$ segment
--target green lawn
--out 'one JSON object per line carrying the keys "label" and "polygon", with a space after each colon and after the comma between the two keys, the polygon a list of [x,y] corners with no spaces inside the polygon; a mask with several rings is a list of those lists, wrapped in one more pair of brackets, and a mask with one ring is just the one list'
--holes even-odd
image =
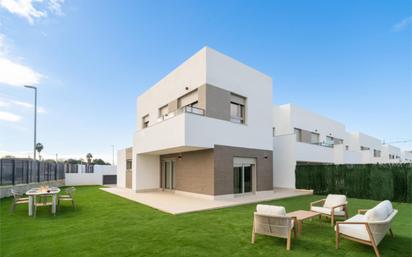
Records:
{"label": "green lawn", "polygon": [[[78,187],[76,193],[78,209],[73,212],[68,202],[55,217],[51,216],[46,209],[39,209],[36,219],[27,216],[27,206],[18,206],[14,214],[9,213],[11,198],[1,200],[0,239],[0,256],[148,256],[374,256],[373,248],[343,239],[339,250],[335,250],[335,233],[327,222],[319,226],[318,219],[303,224],[303,235],[292,241],[292,249],[289,253],[285,249],[285,239],[257,235],[256,244],[251,244],[252,218],[255,204],[174,216],[110,194],[95,187]],[[379,246],[382,257],[397,256],[412,256],[412,204],[394,203],[394,208],[400,210],[392,227],[396,238],[387,236]],[[307,209],[310,202],[321,198],[321,196],[305,196],[268,202],[269,204],[284,205],[288,212],[299,209]],[[368,200],[349,199],[350,216],[354,215],[357,209],[373,207],[377,202]]]}

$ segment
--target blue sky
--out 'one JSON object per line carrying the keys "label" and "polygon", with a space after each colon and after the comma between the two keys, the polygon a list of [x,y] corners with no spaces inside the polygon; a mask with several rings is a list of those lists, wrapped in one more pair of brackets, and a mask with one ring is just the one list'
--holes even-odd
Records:
{"label": "blue sky", "polygon": [[[388,141],[412,139],[412,1],[158,1],[106,1],[54,0],[30,1],[0,0],[0,154],[29,155],[32,150],[32,92],[20,85],[28,82],[39,87],[38,141],[44,144],[44,156],[81,157],[90,152],[111,162],[111,144],[117,149],[131,145],[132,135],[135,128],[135,98],[206,44],[271,76],[274,83],[274,103],[281,104],[290,102],[345,123],[348,130],[363,132]],[[412,142],[396,145],[406,149],[412,149]]]}

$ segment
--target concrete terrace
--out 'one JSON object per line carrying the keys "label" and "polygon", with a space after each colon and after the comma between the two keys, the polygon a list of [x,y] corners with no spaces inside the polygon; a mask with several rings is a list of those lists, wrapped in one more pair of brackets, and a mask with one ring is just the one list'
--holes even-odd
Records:
{"label": "concrete terrace", "polygon": [[215,209],[266,201],[286,198],[305,195],[311,195],[314,193],[310,190],[296,190],[292,189],[276,188],[272,191],[257,192],[256,194],[246,195],[239,197],[233,197],[221,199],[210,199],[202,198],[177,192],[165,191],[141,192],[137,193],[130,189],[114,187],[109,187],[105,188],[101,188],[101,190],[108,192],[133,201],[146,205],[158,210],[175,215],[180,214]]}

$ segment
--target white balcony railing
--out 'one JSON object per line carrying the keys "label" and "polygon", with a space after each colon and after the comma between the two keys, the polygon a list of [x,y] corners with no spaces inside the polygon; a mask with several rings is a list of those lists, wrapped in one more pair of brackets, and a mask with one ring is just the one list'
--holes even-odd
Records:
{"label": "white balcony railing", "polygon": [[163,115],[158,118],[156,123],[151,125],[152,126],[163,121],[174,117],[180,114],[185,113],[189,113],[197,115],[204,116],[205,114],[205,110],[197,107],[189,106],[185,106],[167,114]]}

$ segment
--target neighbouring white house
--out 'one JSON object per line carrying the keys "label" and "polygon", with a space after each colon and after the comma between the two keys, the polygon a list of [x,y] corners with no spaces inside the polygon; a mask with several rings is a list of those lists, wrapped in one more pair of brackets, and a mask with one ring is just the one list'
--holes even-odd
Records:
{"label": "neighbouring white house", "polygon": [[295,105],[288,104],[273,107],[273,146],[274,186],[290,188],[295,186],[295,171],[296,165],[309,163],[318,164],[360,164],[383,163],[393,163],[408,162],[405,158],[401,159],[401,152],[400,148],[390,145],[384,144],[378,139],[359,132],[353,133],[347,132],[344,124],[315,113],[309,111]]}
{"label": "neighbouring white house", "polygon": [[271,190],[275,187],[295,188],[295,167],[301,163],[359,164],[364,163],[386,163],[412,160],[411,152],[401,153],[399,148],[389,145],[382,145],[380,140],[361,133],[349,133],[343,124],[291,104],[277,106],[273,104],[272,78],[264,74],[208,47],[204,47],[137,98],[137,128],[134,134],[132,147],[120,150],[118,154],[117,187],[130,188],[137,192],[156,190],[169,190],[199,196],[212,198],[242,195]]}
{"label": "neighbouring white house", "polygon": [[412,163],[412,151],[403,151],[401,154],[402,163],[403,162],[407,162]]}

